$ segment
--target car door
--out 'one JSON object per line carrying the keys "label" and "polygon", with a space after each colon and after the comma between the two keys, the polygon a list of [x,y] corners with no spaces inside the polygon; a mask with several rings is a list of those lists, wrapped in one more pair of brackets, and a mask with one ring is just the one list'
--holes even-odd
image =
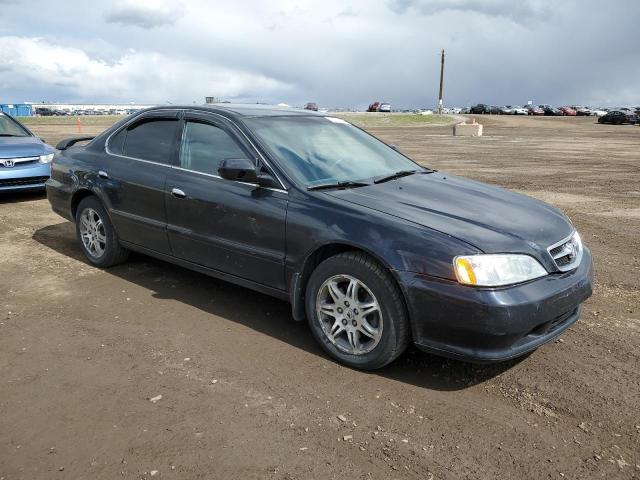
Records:
{"label": "car door", "polygon": [[150,112],[136,119],[116,132],[108,139],[105,160],[100,166],[98,177],[99,186],[106,197],[111,220],[120,238],[124,241],[162,253],[169,254],[170,250],[166,228],[165,194],[167,173],[175,159],[178,140],[179,125],[178,110]]}
{"label": "car door", "polygon": [[167,179],[166,198],[168,233],[173,254],[182,259],[265,285],[284,290],[285,225],[288,196],[286,190],[262,188],[256,185],[222,179],[218,174],[218,166],[223,159],[236,158],[251,158],[258,166],[258,154],[236,127],[222,116],[200,113],[185,113],[182,125],[182,138],[179,150],[179,165],[171,170]]}

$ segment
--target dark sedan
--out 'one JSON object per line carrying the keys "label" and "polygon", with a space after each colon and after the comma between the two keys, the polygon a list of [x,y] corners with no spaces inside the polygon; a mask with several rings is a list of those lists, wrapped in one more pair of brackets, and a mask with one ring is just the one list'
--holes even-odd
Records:
{"label": "dark sedan", "polygon": [[633,113],[617,110],[616,111],[612,111],[598,118],[598,123],[605,123],[618,125],[627,124],[636,124],[640,123],[640,117]]}
{"label": "dark sedan", "polygon": [[343,120],[309,111],[262,106],[227,105],[223,106],[152,108],[122,121],[83,146],[73,146],[74,138],[60,143],[46,191],[53,210],[75,223],[79,244],[90,264],[105,268],[125,261],[130,250],[141,252],[290,301],[294,320],[308,319],[312,333],[327,354],[348,365],[365,369],[381,368],[399,356],[410,342],[429,352],[474,361],[498,361],[520,356],[555,338],[578,320],[582,302],[591,295],[592,259],[571,222],[559,210],[521,194],[422,167],[383,142]]}
{"label": "dark sedan", "polygon": [[491,113],[491,108],[489,105],[483,104],[478,104],[473,106],[472,106],[469,111],[470,114],[487,114]]}

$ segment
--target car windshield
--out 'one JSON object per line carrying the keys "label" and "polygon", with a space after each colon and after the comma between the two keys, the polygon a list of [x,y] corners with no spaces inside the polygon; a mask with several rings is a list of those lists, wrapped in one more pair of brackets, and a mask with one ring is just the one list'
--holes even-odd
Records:
{"label": "car windshield", "polygon": [[365,132],[341,119],[329,117],[260,117],[244,120],[269,151],[278,159],[281,166],[293,179],[308,187],[316,185],[340,182],[356,182],[391,175],[400,171],[414,171],[424,170],[420,166]]}
{"label": "car windshield", "polygon": [[0,137],[23,137],[30,136],[29,133],[16,122],[4,115],[0,115]]}

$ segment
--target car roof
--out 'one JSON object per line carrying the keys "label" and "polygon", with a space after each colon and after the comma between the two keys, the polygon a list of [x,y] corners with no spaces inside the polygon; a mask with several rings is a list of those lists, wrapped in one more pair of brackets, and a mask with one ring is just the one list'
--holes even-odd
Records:
{"label": "car roof", "polygon": [[221,103],[216,103],[212,104],[206,104],[198,106],[190,105],[176,105],[152,107],[144,111],[164,110],[168,109],[175,110],[180,110],[203,111],[221,114],[228,117],[235,118],[269,117],[280,116],[326,116],[324,114],[308,110],[290,107],[278,106],[263,104]]}

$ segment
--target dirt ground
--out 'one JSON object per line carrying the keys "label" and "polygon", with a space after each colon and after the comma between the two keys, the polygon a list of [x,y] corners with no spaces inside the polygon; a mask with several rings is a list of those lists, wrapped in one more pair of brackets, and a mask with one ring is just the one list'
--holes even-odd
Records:
{"label": "dirt ground", "polygon": [[[593,118],[477,117],[485,126],[485,138],[451,137],[451,127],[370,128],[376,134],[426,165],[524,192],[559,206],[570,216],[595,256],[596,291],[585,306],[582,319],[558,340],[518,361],[484,367],[448,360],[411,350],[388,368],[370,374],[351,370],[329,360],[314,342],[306,324],[293,322],[287,303],[137,254],[127,264],[103,271],[90,267],[83,259],[71,224],[52,213],[43,194],[17,194],[0,196],[0,479],[112,479],[116,478],[263,479],[445,479],[640,478],[640,280],[640,127],[595,125]],[[75,124],[30,126],[52,143],[75,132]]]}

